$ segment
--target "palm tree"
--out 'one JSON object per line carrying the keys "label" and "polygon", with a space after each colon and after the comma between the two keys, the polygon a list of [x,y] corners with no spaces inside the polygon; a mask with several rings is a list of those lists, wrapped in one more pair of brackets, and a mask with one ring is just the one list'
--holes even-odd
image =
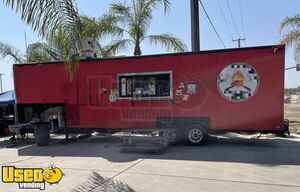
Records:
{"label": "palm tree", "polygon": [[[27,47],[26,54],[21,54],[19,50],[15,47],[11,45],[3,43],[0,43],[0,57],[4,58],[8,56],[14,59],[14,63],[22,63],[39,62],[52,61],[57,60],[66,61],[66,67],[70,74],[70,76],[74,74],[76,69],[77,63],[79,59],[77,52],[77,48],[73,46],[68,36],[69,31],[64,31],[63,28],[58,28],[51,33],[47,39],[47,43],[35,43],[31,44]],[[86,36],[93,37],[100,42],[102,36],[113,35],[117,35],[121,33],[118,29],[113,27],[109,19],[106,15],[104,15],[97,20],[84,16],[80,16],[80,21],[82,26],[82,30],[77,30],[78,35],[83,37]],[[111,45],[101,46],[99,42],[95,50],[99,56],[106,57],[111,56],[111,54],[108,50]]]}
{"label": "palm tree", "polygon": [[92,57],[107,57],[113,54],[109,51],[110,45],[103,45],[99,42],[105,37],[112,36],[118,36],[123,32],[119,29],[111,25],[110,16],[106,15],[101,16],[97,19],[82,15],[84,16],[79,16],[80,20],[80,29],[76,29],[75,33],[80,39],[80,47],[73,46],[74,44],[72,40],[71,42],[69,36],[69,31],[66,31],[62,28],[58,28],[49,36],[47,40],[48,44],[48,52],[51,56],[57,60],[64,60],[71,79],[76,71],[81,54],[85,52],[84,47],[82,47],[82,43],[88,38],[88,39],[93,41],[94,50],[92,51],[96,53],[96,55]]}
{"label": "palm tree", "polygon": [[[82,49],[82,41],[85,37],[84,27],[82,21],[83,21],[79,14],[77,6],[75,0],[3,0],[3,3],[7,6],[19,13],[21,13],[21,17],[23,21],[32,26],[33,30],[38,32],[40,36],[44,38],[48,41],[52,43],[58,34],[62,40],[63,50],[62,55],[65,61],[66,67],[69,73],[71,78],[72,78],[74,74],[79,63],[80,53]],[[169,0],[157,0],[151,5],[153,6],[158,4],[158,1],[164,5],[166,11],[168,10],[170,5]],[[151,2],[154,0],[150,0]]]}
{"label": "palm tree", "polygon": [[8,57],[8,56],[12,58],[13,59],[15,63],[23,63],[24,59],[23,55],[21,55],[20,51],[18,49],[11,45],[3,43],[0,42],[0,57],[3,58]]}
{"label": "palm tree", "polygon": [[52,51],[51,51],[46,43],[41,43],[39,42],[30,44],[27,48],[26,53],[27,54],[22,54],[17,48],[11,45],[3,43],[0,42],[0,56],[1,58],[10,57],[14,60],[15,63],[24,63],[39,62],[43,62],[57,60],[56,58],[51,56]]}
{"label": "palm tree", "polygon": [[74,42],[78,42],[78,37],[76,36],[71,38],[71,30],[76,29],[80,29],[80,17],[77,8],[76,2],[73,0],[3,0],[4,4],[19,13],[21,13],[21,17],[24,22],[32,26],[33,30],[38,32],[40,36],[44,37],[48,37],[58,28],[63,28],[64,31],[69,31],[70,35],[70,39],[74,40]]}
{"label": "palm tree", "polygon": [[95,18],[91,18],[87,16],[81,16],[81,20],[83,28],[82,35],[88,37],[92,37],[96,43],[95,50],[97,57],[106,57],[113,56],[113,55],[109,50],[111,46],[111,44],[104,45],[106,44],[101,43],[103,39],[108,38],[116,37],[120,37],[122,35],[123,31],[123,30],[112,24],[115,23],[115,18],[107,14],[105,14],[100,17],[96,19]]}
{"label": "palm tree", "polygon": [[289,45],[294,47],[294,52],[295,58],[298,62],[299,58],[300,48],[300,15],[298,14],[290,17],[287,17],[281,22],[280,27],[280,33],[283,34],[281,41],[281,43]]}
{"label": "palm tree", "polygon": [[30,25],[34,31],[38,32],[39,35],[47,40],[55,38],[58,32],[56,31],[64,31],[64,42],[69,42],[64,45],[65,54],[68,56],[64,58],[67,69],[71,78],[74,74],[77,66],[79,62],[79,53],[81,49],[81,41],[82,37],[80,36],[81,26],[80,18],[75,0],[3,0],[4,4],[17,12],[21,14],[21,17],[24,22]]}
{"label": "palm tree", "polygon": [[134,55],[142,55],[141,44],[142,43],[147,41],[151,44],[160,45],[165,48],[169,51],[180,52],[186,51],[186,45],[178,38],[171,34],[149,35],[147,33],[149,29],[151,22],[153,18],[153,11],[161,4],[165,4],[165,11],[169,10],[169,2],[160,0],[131,0],[131,2],[127,3],[128,1],[113,3],[111,4],[109,13],[110,15],[110,20],[112,25],[119,29],[120,32],[127,34],[127,38],[114,41],[109,50],[110,53],[115,54],[120,51],[127,50],[130,46],[134,46]]}

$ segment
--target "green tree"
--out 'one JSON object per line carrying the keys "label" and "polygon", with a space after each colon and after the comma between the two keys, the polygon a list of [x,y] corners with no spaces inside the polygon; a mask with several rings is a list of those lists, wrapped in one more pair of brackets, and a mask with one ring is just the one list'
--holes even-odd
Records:
{"label": "green tree", "polygon": [[[19,50],[15,47],[11,45],[0,42],[0,56],[3,58],[8,56],[14,59],[14,63],[21,63],[38,62],[58,60],[68,60],[69,55],[76,52],[76,48],[71,48],[70,42],[65,31],[61,28],[55,30],[48,39],[48,43],[41,43],[39,42],[30,44],[27,48],[26,54],[21,54]],[[105,15],[96,20],[85,16],[80,17],[82,25],[84,30],[78,32],[82,36],[86,36],[93,37],[100,42],[102,36],[117,35],[121,33],[119,29],[115,28],[111,25],[108,17]],[[109,45],[105,46],[100,46],[100,43],[97,43],[97,47],[95,49],[99,56],[106,57],[111,55],[108,51]]]}
{"label": "green tree", "polygon": [[[52,48],[53,54],[58,54],[57,57],[64,59],[66,66],[71,78],[72,78],[79,63],[79,60],[82,49],[82,42],[92,30],[85,28],[87,23],[83,23],[84,19],[79,14],[75,0],[3,0],[3,3],[20,14],[23,21],[31,26],[34,31],[38,32],[38,34],[46,40]],[[164,5],[166,12],[169,8],[169,0],[146,0],[146,2],[150,3],[151,10],[160,3]],[[102,51],[103,55],[109,55],[114,52],[110,51],[116,49],[107,49],[111,46],[99,46]],[[107,33],[107,30],[103,31]],[[61,46],[57,46],[58,43]]]}
{"label": "green tree", "polygon": [[281,43],[285,44],[294,48],[294,52],[295,58],[298,62],[299,61],[300,45],[300,15],[298,14],[296,15],[287,17],[281,22],[280,27],[280,32],[282,35]]}
{"label": "green tree", "polygon": [[22,63],[24,62],[24,58],[23,56],[17,48],[11,45],[3,43],[0,42],[0,56],[1,58],[10,57],[14,60],[15,63]]}
{"label": "green tree", "polygon": [[148,31],[153,17],[153,12],[160,4],[164,4],[165,9],[166,13],[170,8],[170,4],[169,1],[157,0],[131,0],[130,2],[126,1],[122,2],[112,3],[109,10],[111,24],[117,28],[122,34],[126,33],[127,37],[113,42],[108,51],[113,54],[123,50],[127,50],[130,46],[134,47],[133,55],[142,55],[141,44],[144,42],[148,42],[151,44],[160,45],[165,48],[169,51],[179,52],[183,52],[187,50],[185,44],[178,38],[171,34],[148,35]]}
{"label": "green tree", "polygon": [[49,53],[50,51],[48,45],[44,43],[36,42],[38,43],[33,43],[28,46],[25,54],[23,54],[15,47],[11,45],[3,43],[0,42],[0,57],[2,58],[9,57],[13,59],[15,63],[24,63],[39,62],[43,62],[56,60],[56,58],[52,57]]}
{"label": "green tree", "polygon": [[58,59],[53,57],[50,53],[50,49],[48,45],[46,43],[36,42],[38,43],[33,43],[28,45],[26,52],[26,61],[30,63],[31,62],[45,62],[49,61],[58,60]]}
{"label": "green tree", "polygon": [[76,2],[73,0],[3,0],[4,4],[17,12],[21,14],[21,19],[26,23],[30,25],[34,31],[37,31],[40,36],[44,37],[48,37],[52,35],[57,29],[61,29],[67,32],[69,40],[75,42],[75,46],[80,46],[80,39],[76,33],[76,31],[81,29],[80,17],[77,8]]}
{"label": "green tree", "polygon": [[82,26],[76,3],[74,0],[3,0],[3,3],[20,14],[23,21],[31,26],[34,31],[38,32],[39,35],[47,41],[54,39],[57,34],[63,31],[64,49],[63,53],[65,56],[64,58],[67,69],[71,78],[74,74],[77,66],[79,62],[79,56],[81,48],[81,36]]}

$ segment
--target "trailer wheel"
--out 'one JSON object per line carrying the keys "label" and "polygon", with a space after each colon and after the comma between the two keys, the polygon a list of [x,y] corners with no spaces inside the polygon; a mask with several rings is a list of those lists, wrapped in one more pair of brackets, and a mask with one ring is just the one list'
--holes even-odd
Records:
{"label": "trailer wheel", "polygon": [[207,131],[203,128],[196,126],[191,126],[187,128],[186,133],[186,138],[189,143],[189,144],[194,145],[202,145],[204,143],[207,136]]}

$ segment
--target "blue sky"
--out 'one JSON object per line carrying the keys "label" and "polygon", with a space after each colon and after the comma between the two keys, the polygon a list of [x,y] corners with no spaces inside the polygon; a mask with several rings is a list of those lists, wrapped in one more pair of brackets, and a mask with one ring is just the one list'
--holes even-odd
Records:
{"label": "blue sky", "polygon": [[[241,0],[242,10],[243,10],[246,41],[242,43],[242,46],[258,46],[276,44],[280,41],[280,35],[278,30],[279,24],[286,16],[290,16],[299,13],[300,1],[290,0]],[[171,0],[172,4],[171,11],[168,15],[164,15],[163,10],[159,9],[155,11],[154,19],[148,34],[173,33],[184,41],[190,49],[190,9],[189,0]],[[24,32],[26,31],[28,44],[42,40],[31,29],[30,27],[23,24],[19,16],[5,6],[0,2],[0,22],[1,26],[0,33],[0,42],[8,43],[13,45],[20,49],[20,52],[25,53],[25,47]],[[232,48],[235,46],[224,22],[217,0],[202,0],[210,17],[227,48]],[[201,30],[201,50],[222,49],[223,47],[209,23],[201,8],[200,20]],[[244,37],[239,6],[239,0],[229,0],[235,22],[237,26],[237,30],[235,30],[227,4],[227,0],[219,0],[230,30],[235,38]],[[98,17],[107,11],[112,0],[77,0],[78,6],[81,13],[94,17]],[[3,83],[4,90],[8,90],[13,89],[13,84],[12,67],[13,61],[10,59],[0,59],[0,73],[4,74]],[[286,72],[286,87],[295,87],[300,86],[300,72],[292,70]],[[151,54],[165,52],[165,50],[147,45],[142,45],[143,54]],[[288,48],[286,52],[286,68],[295,65],[291,48]],[[131,55],[132,51],[130,50],[126,55]]]}

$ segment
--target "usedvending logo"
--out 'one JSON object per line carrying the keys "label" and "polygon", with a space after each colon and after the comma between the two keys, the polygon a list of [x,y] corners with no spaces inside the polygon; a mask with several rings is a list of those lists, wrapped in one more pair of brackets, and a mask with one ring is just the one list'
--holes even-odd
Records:
{"label": "usedvending logo", "polygon": [[224,68],[220,74],[218,80],[218,89],[222,96],[228,100],[233,101],[244,101],[250,99],[256,92],[258,88],[259,84],[259,76],[255,69],[249,65],[244,63],[234,63]]}
{"label": "usedvending logo", "polygon": [[45,190],[45,185],[46,183],[53,184],[58,184],[59,182],[62,178],[64,174],[63,173],[58,167],[52,166],[49,167],[45,169],[39,168],[17,168],[13,166],[3,166],[2,169],[2,181],[9,184],[14,183],[18,184],[19,188],[22,189],[36,189]]}

